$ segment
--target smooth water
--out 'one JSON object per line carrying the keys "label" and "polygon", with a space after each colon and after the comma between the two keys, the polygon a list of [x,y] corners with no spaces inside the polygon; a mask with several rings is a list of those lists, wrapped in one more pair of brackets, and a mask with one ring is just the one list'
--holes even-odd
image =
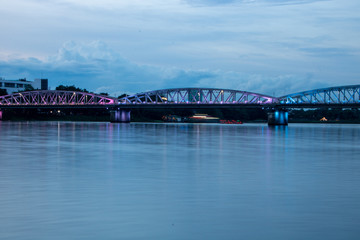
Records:
{"label": "smooth water", "polygon": [[360,125],[302,124],[292,124],[287,127],[270,128],[266,125],[158,124],[137,123],[125,124],[66,122],[0,122],[0,239],[180,239],[337,239],[360,239]]}

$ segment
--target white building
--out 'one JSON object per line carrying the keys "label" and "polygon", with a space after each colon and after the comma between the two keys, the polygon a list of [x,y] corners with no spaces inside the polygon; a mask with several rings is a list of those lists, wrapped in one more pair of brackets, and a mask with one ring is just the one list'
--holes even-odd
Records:
{"label": "white building", "polygon": [[0,77],[0,89],[5,89],[9,95],[15,92],[23,91],[33,89],[48,90],[48,79],[36,79],[33,81],[28,81],[24,78],[25,79],[13,80],[4,80],[6,79]]}

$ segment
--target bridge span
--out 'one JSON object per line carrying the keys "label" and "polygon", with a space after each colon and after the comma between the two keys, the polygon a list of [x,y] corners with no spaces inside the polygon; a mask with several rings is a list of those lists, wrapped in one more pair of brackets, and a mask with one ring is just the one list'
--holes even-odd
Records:
{"label": "bridge span", "polygon": [[116,122],[130,122],[130,113],[132,109],[141,108],[148,108],[152,109],[159,108],[194,109],[219,108],[263,108],[267,109],[269,117],[269,124],[282,125],[287,125],[287,109],[296,108],[319,108],[323,107],[332,108],[360,108],[360,85],[351,85],[317,89],[291,94],[279,97],[272,96],[251,92],[227,89],[203,88],[178,88],[157,90],[139,93],[121,98],[100,95],[91,93],[68,91],[48,90],[21,92],[3,96],[0,96],[0,119],[2,119],[3,111],[7,109],[46,108],[56,109],[65,108],[91,108],[108,109],[111,113],[111,121]]}

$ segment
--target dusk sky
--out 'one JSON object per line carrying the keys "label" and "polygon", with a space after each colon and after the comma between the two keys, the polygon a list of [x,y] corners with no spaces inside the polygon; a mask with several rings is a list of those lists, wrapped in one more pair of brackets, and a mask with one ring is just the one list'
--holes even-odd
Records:
{"label": "dusk sky", "polygon": [[289,93],[332,86],[360,84],[360,0],[176,0],[22,0],[0,0],[0,27],[1,31],[0,46],[0,76],[6,79],[33,78],[48,78],[52,90],[60,84],[71,85],[97,92],[107,92],[114,96],[124,93],[133,93],[166,88],[187,87],[207,87],[243,90],[279,96]]}

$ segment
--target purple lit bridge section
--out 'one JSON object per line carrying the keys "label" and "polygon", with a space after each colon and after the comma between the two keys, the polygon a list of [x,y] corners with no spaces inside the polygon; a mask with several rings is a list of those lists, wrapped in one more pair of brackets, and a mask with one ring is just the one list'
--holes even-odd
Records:
{"label": "purple lit bridge section", "polygon": [[235,108],[242,107],[240,108],[248,107],[255,108],[274,105],[278,102],[277,98],[267,95],[250,92],[226,89],[204,88],[175,88],[171,89],[164,89],[139,93],[121,98],[118,103],[119,105],[118,119],[124,119],[130,121],[126,116],[130,117],[130,112],[123,112],[127,109],[142,108],[149,108],[153,109],[160,108],[196,109],[213,108]]}
{"label": "purple lit bridge section", "polygon": [[124,97],[119,100],[119,106],[134,105],[174,105],[172,106],[180,105],[180,107],[186,107],[186,105],[211,105],[213,106],[226,104],[237,105],[239,104],[256,105],[272,104],[277,102],[277,98],[271,96],[250,92],[234,90],[225,89],[203,88],[176,88],[172,89],[166,89],[144,92]]}
{"label": "purple lit bridge section", "polygon": [[32,91],[16,93],[10,94],[11,95],[0,96],[0,121],[3,116],[3,109],[10,109],[39,108],[103,108],[109,106],[113,106],[117,103],[117,99],[112,97],[104,96],[91,93],[70,91],[50,90],[35,90],[37,91]]}
{"label": "purple lit bridge section", "polygon": [[123,122],[130,122],[130,111],[126,109],[145,108],[149,108],[153,109],[160,108],[194,109],[215,108],[251,107],[259,107],[265,105],[270,105],[276,103],[277,99],[271,96],[250,92],[226,89],[204,88],[174,88],[168,89],[157,90],[139,93],[121,98],[118,103],[119,108],[111,115],[111,119],[119,119]]}
{"label": "purple lit bridge section", "polygon": [[0,107],[23,106],[36,106],[62,106],[77,106],[108,105],[113,105],[118,100],[115,98],[90,93],[69,91],[49,90],[41,90],[39,91],[32,91],[16,93],[10,95],[0,96]]}

